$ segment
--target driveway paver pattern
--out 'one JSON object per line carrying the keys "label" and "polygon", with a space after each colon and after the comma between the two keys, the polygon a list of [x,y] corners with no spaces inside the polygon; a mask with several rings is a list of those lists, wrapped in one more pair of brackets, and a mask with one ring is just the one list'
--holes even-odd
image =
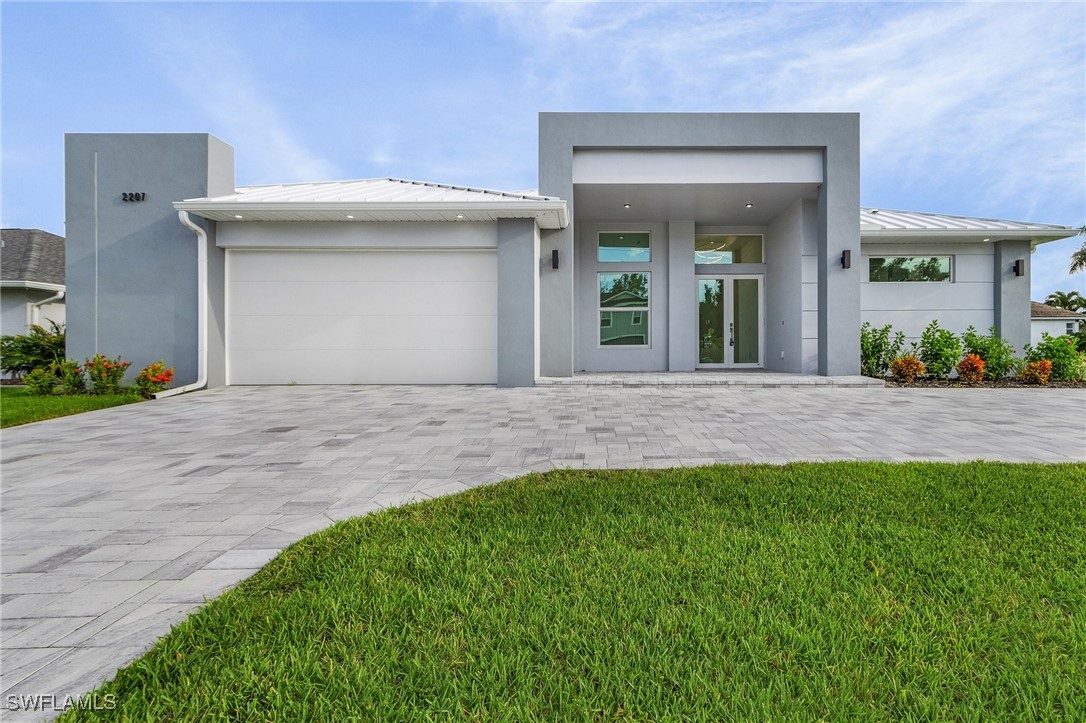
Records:
{"label": "driveway paver pattern", "polygon": [[337,520],[538,471],[560,468],[646,468],[731,462],[785,462],[853,459],[963,461],[976,459],[1053,462],[1086,460],[1086,391],[1061,389],[913,389],[804,387],[626,386],[617,383],[599,386],[561,385],[521,389],[482,387],[229,387],[8,429],[2,437],[2,576],[0,580],[3,695],[81,695],[109,677],[203,602],[250,575],[290,543]]}

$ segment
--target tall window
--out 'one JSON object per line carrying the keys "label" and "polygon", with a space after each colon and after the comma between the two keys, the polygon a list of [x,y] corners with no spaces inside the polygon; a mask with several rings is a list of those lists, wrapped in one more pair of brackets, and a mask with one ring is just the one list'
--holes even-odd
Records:
{"label": "tall window", "polygon": [[935,256],[933,257],[869,257],[869,282],[949,282],[951,278],[951,256]]}
{"label": "tall window", "polygon": [[650,272],[632,272],[628,273],[598,273],[599,299],[599,342],[601,346],[632,346],[643,347],[649,345]]}

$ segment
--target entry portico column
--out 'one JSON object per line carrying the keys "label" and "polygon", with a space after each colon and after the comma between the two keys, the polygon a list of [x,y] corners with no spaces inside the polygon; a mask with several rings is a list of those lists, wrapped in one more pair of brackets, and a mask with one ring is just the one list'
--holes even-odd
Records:
{"label": "entry portico column", "polygon": [[[859,341],[861,321],[860,306],[860,285],[861,271],[859,201],[859,134],[842,134],[824,149],[824,181],[819,188],[818,207],[818,373],[823,376],[856,375],[860,374]],[[843,269],[842,254],[846,250],[851,251],[851,268]]]}
{"label": "entry portico column", "polygon": [[697,324],[695,302],[695,224],[693,220],[671,220],[668,224],[668,370],[674,372],[694,371],[696,362]]}

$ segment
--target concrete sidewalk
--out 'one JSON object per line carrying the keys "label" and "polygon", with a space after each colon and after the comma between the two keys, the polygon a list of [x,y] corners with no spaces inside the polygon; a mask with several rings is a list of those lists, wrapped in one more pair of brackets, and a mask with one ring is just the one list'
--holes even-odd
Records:
{"label": "concrete sidewalk", "polygon": [[659,467],[716,463],[854,459],[963,461],[975,459],[1054,462],[1086,460],[1086,391],[1061,389],[891,389],[887,388],[569,385],[518,389],[478,387],[230,387],[13,428],[2,433],[2,694],[82,694],[109,677],[203,601],[250,575],[286,545],[335,521],[411,500],[447,494],[535,471],[563,468]]}

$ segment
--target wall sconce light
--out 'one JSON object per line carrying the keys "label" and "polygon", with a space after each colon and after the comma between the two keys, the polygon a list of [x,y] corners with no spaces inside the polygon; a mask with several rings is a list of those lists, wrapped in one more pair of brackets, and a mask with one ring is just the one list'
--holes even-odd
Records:
{"label": "wall sconce light", "polygon": [[1017,259],[1013,264],[1012,268],[1015,276],[1018,277],[1024,276],[1025,271],[1024,266],[1024,261],[1021,259]]}
{"label": "wall sconce light", "polygon": [[841,257],[841,263],[843,269],[847,269],[851,268],[851,250],[844,250]]}
{"label": "wall sconce light", "polygon": [[552,250],[551,259],[552,269],[559,269],[559,251],[556,249]]}

